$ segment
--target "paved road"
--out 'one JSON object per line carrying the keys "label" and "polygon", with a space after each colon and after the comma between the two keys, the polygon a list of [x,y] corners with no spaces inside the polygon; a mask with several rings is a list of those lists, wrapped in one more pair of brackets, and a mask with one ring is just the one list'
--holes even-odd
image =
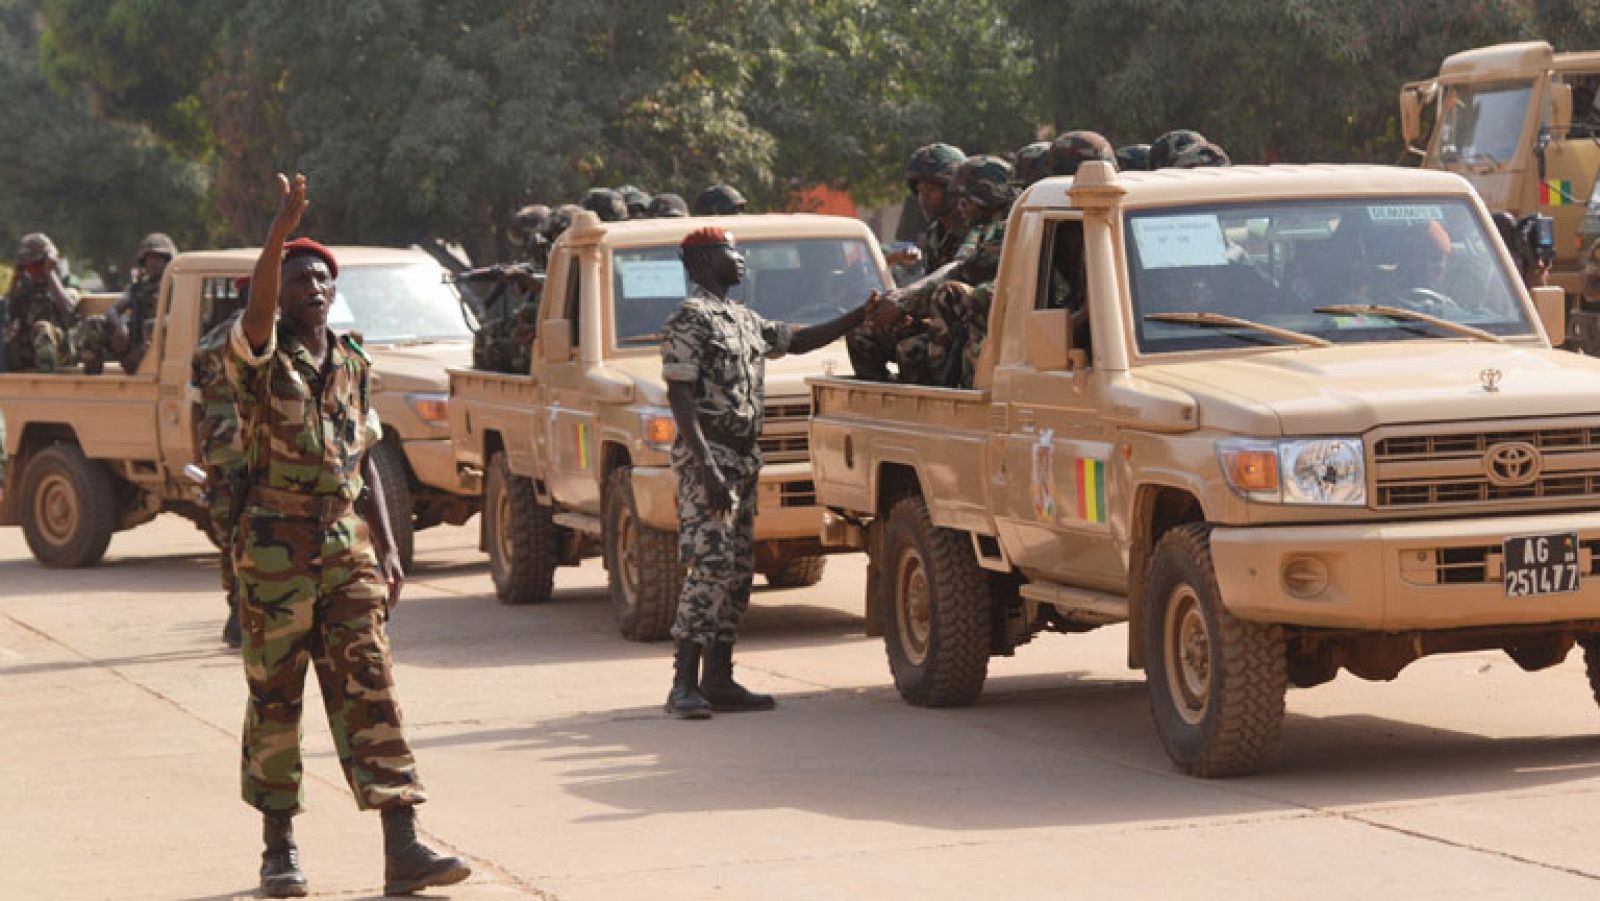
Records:
{"label": "paved road", "polygon": [[[860,635],[861,558],[838,558],[815,589],[759,593],[740,658],[747,683],[780,696],[780,710],[686,724],[658,712],[671,677],[667,648],[626,643],[613,633],[599,566],[563,571],[551,604],[518,609],[496,605],[470,528],[420,535],[418,569],[392,624],[400,690],[432,801],[421,819],[432,838],[472,858],[478,872],[450,897],[598,899],[1103,898],[1600,897],[1600,855],[1592,833],[1600,781],[1600,720],[1577,661],[1529,675],[1496,653],[1425,659],[1387,686],[1350,678],[1291,695],[1283,760],[1273,773],[1244,780],[1197,782],[1171,770],[1150,726],[1142,682],[1122,665],[1123,630],[1042,638],[994,665],[983,702],[970,709],[931,711],[903,706],[889,685],[881,644]],[[259,832],[255,814],[235,798],[243,684],[236,659],[215,641],[222,608],[206,543],[184,522],[168,517],[115,539],[105,565],[84,571],[44,571],[29,559],[18,530],[0,529],[0,897],[15,898],[228,898],[252,894]],[[310,813],[298,820],[304,861],[317,896],[366,897],[382,885],[377,818],[356,813],[313,700],[307,718]]]}

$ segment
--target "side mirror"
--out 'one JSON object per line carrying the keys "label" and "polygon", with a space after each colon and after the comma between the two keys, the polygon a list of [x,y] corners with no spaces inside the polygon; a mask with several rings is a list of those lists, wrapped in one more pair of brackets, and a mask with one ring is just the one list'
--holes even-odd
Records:
{"label": "side mirror", "polygon": [[1542,286],[1531,288],[1531,293],[1538,316],[1553,346],[1558,346],[1564,342],[1566,337],[1566,299],[1564,289],[1558,286]]}
{"label": "side mirror", "polygon": [[1553,81],[1550,85],[1550,107],[1546,125],[1547,132],[1553,140],[1565,140],[1572,124],[1573,108],[1573,89],[1571,84]]}
{"label": "side mirror", "polygon": [[1036,370],[1051,371],[1068,369],[1069,364],[1069,340],[1068,331],[1070,320],[1068,311],[1064,309],[1044,309],[1029,311],[1027,330],[1027,349],[1029,362]]}
{"label": "side mirror", "polygon": [[1402,137],[1408,147],[1414,145],[1420,136],[1421,128],[1421,100],[1420,93],[1415,87],[1405,86],[1399,96]]}
{"label": "side mirror", "polygon": [[548,320],[539,327],[537,336],[540,352],[540,359],[547,363],[564,363],[571,359],[573,347],[571,322],[564,319]]}

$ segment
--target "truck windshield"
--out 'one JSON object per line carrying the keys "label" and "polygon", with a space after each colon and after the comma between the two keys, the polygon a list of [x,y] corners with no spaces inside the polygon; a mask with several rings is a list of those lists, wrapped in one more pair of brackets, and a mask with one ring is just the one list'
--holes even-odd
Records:
{"label": "truck windshield", "polygon": [[[1144,354],[1290,343],[1270,330],[1284,330],[1336,343],[1524,335],[1536,332],[1507,267],[1501,262],[1498,234],[1485,228],[1472,205],[1462,198],[1412,196],[1338,201],[1297,201],[1165,208],[1131,213],[1125,223],[1137,343]],[[1270,328],[1230,326],[1209,315],[1204,327],[1175,314],[1219,314]]]}
{"label": "truck windshield", "polygon": [[1441,163],[1500,164],[1509,161],[1519,146],[1532,87],[1531,83],[1521,82],[1512,84],[1446,86],[1440,103],[1438,156]]}
{"label": "truck windshield", "polygon": [[443,272],[437,264],[429,260],[424,262],[343,267],[338,278],[334,302],[329,312],[329,326],[337,331],[354,330],[360,331],[367,343],[394,343],[408,341],[470,340],[472,335],[465,321],[456,288],[443,277]]}
{"label": "truck windshield", "polygon": [[[800,239],[792,240],[752,240],[739,245],[747,260],[746,279],[730,293],[767,319],[805,325],[826,321],[863,303],[872,291],[889,289],[869,247],[860,239]],[[612,293],[614,298],[616,339],[618,347],[638,347],[658,344],[662,327],[691,289],[676,246],[618,249],[612,253]]]}

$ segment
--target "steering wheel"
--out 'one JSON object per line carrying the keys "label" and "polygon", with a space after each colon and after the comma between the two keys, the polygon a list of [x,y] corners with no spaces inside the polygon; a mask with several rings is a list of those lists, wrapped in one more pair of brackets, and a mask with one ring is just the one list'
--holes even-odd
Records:
{"label": "steering wheel", "polygon": [[1435,315],[1448,312],[1458,313],[1463,311],[1460,304],[1450,297],[1436,290],[1423,287],[1413,287],[1405,291],[1402,296],[1402,300],[1412,307]]}

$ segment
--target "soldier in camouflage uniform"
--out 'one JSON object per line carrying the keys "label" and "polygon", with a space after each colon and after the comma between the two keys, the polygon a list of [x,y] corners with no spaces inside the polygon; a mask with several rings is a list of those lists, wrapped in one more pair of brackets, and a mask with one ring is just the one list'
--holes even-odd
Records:
{"label": "soldier in camouflage uniform", "polygon": [[[950,185],[957,168],[967,157],[960,149],[947,144],[935,143],[918,148],[909,159],[906,172],[907,184],[927,222],[917,244],[917,252],[923,273],[937,273],[952,264],[964,243],[968,229]],[[897,347],[924,334],[928,311],[922,303],[927,297],[920,295],[905,295],[906,315],[883,322],[872,321],[849,336],[846,343],[856,377],[877,381],[889,381],[888,363],[897,358]],[[919,282],[905,288],[901,292],[910,292]],[[903,371],[899,380],[908,381]]]}
{"label": "soldier in camouflage uniform", "polygon": [[78,303],[77,283],[61,266],[57,249],[49,237],[41,233],[30,233],[22,239],[15,259],[13,278],[6,297],[7,319],[4,337],[6,366],[9,371],[54,373],[74,359],[71,331]]}
{"label": "soldier in camouflage uniform", "polygon": [[168,262],[179,253],[175,243],[164,233],[152,233],[144,238],[138,249],[138,275],[106,315],[88,317],[79,324],[76,334],[77,349],[85,374],[100,374],[107,359],[117,359],[126,373],[135,373],[147,350],[155,325],[161,280]]}
{"label": "soldier in camouflage uniform", "polygon": [[637,186],[629,184],[619,187],[616,191],[622,198],[626,207],[629,219],[642,219],[650,217],[649,210],[652,199],[650,195]]}
{"label": "soldier in camouflage uniform", "polygon": [[750,692],[733,680],[732,652],[742,617],[748,606],[755,565],[753,534],[761,456],[756,442],[762,427],[764,360],[789,353],[802,354],[820,348],[860,325],[875,300],[828,322],[803,328],[768,321],[727,294],[743,277],[745,264],[731,232],[708,226],[690,233],[681,244],[682,257],[694,290],[663,327],[662,370],[678,431],[671,456],[677,485],[681,559],[689,566],[672,631],[676,644],[674,681],[666,706],[668,713],[685,718],[703,718],[716,711],[766,710],[776,706],[771,697]]}
{"label": "soldier in camouflage uniform", "polygon": [[1046,154],[1045,167],[1051,176],[1073,176],[1084,162],[1095,160],[1110,162],[1115,166],[1116,160],[1114,149],[1108,140],[1096,132],[1084,130],[1073,130],[1057,135]]}
{"label": "soldier in camouflage uniform", "polygon": [[579,204],[581,208],[595,212],[600,219],[607,222],[628,220],[629,215],[627,206],[621,194],[614,190],[603,188],[593,188],[586,192]]}
{"label": "soldier in camouflage uniform", "polygon": [[[242,642],[235,591],[236,583],[232,550],[237,522],[235,498],[243,495],[247,473],[244,461],[237,408],[226,370],[226,352],[229,336],[240,315],[236,313],[209,329],[200,340],[192,358],[190,390],[193,407],[191,421],[194,425],[193,444],[198,465],[205,471],[204,497],[212,540],[221,549],[219,569],[228,609],[222,637],[230,647],[239,648]],[[241,279],[235,284],[240,303],[247,302],[248,279]]]}
{"label": "soldier in camouflage uniform", "polygon": [[1046,167],[1046,158],[1052,146],[1050,142],[1038,141],[1025,145],[1016,152],[1013,167],[1013,175],[1019,193],[1039,180],[1052,174]]}
{"label": "soldier in camouflage uniform", "polygon": [[519,208],[514,215],[511,232],[521,259],[541,270],[545,268],[548,260],[549,242],[546,232],[553,211],[545,204],[532,204]]}
{"label": "soldier in camouflage uniform", "polygon": [[1150,146],[1148,158],[1149,170],[1154,171],[1172,166],[1183,151],[1193,146],[1206,143],[1207,139],[1197,131],[1185,129],[1177,129],[1162,134]]}
{"label": "soldier in camouflage uniform", "polygon": [[744,212],[747,204],[745,197],[733,186],[725,184],[718,184],[707,188],[698,196],[693,206],[693,216],[715,216],[736,215]]}
{"label": "soldier in camouflage uniform", "polygon": [[545,229],[545,233],[548,244],[553,246],[560,237],[572,224],[577,214],[583,211],[584,207],[574,204],[564,204],[556,209],[551,215]]}
{"label": "soldier in camouflage uniform", "polygon": [[243,799],[264,814],[263,893],[270,897],[298,896],[307,892],[290,824],[303,805],[300,721],[306,669],[315,666],[341,764],[359,807],[383,812],[386,894],[405,894],[466,879],[470,869],[458,858],[442,857],[417,840],[413,806],[426,800],[395,697],[385,623],[405,578],[387,522],[381,483],[368,450],[380,439],[382,429],[370,402],[370,361],[350,336],[335,337],[326,325],[339,266],[329,250],[306,238],[285,243],[307,207],[305,179],[279,177],[282,200],[252,275],[250,301],[230,335],[225,362],[243,432],[242,450],[251,475],[234,550],[249,700],[243,738]]}
{"label": "soldier in camouflage uniform", "polygon": [[1171,168],[1227,167],[1231,165],[1231,160],[1223,148],[1213,142],[1205,142],[1185,147],[1171,163]]}
{"label": "soldier in camouflage uniform", "polygon": [[675,193],[665,192],[656,195],[652,198],[648,210],[649,218],[684,218],[690,215],[688,206],[681,196]]}
{"label": "soldier in camouflage uniform", "polygon": [[1149,171],[1151,144],[1132,144],[1118,147],[1115,152],[1117,166],[1120,171]]}

